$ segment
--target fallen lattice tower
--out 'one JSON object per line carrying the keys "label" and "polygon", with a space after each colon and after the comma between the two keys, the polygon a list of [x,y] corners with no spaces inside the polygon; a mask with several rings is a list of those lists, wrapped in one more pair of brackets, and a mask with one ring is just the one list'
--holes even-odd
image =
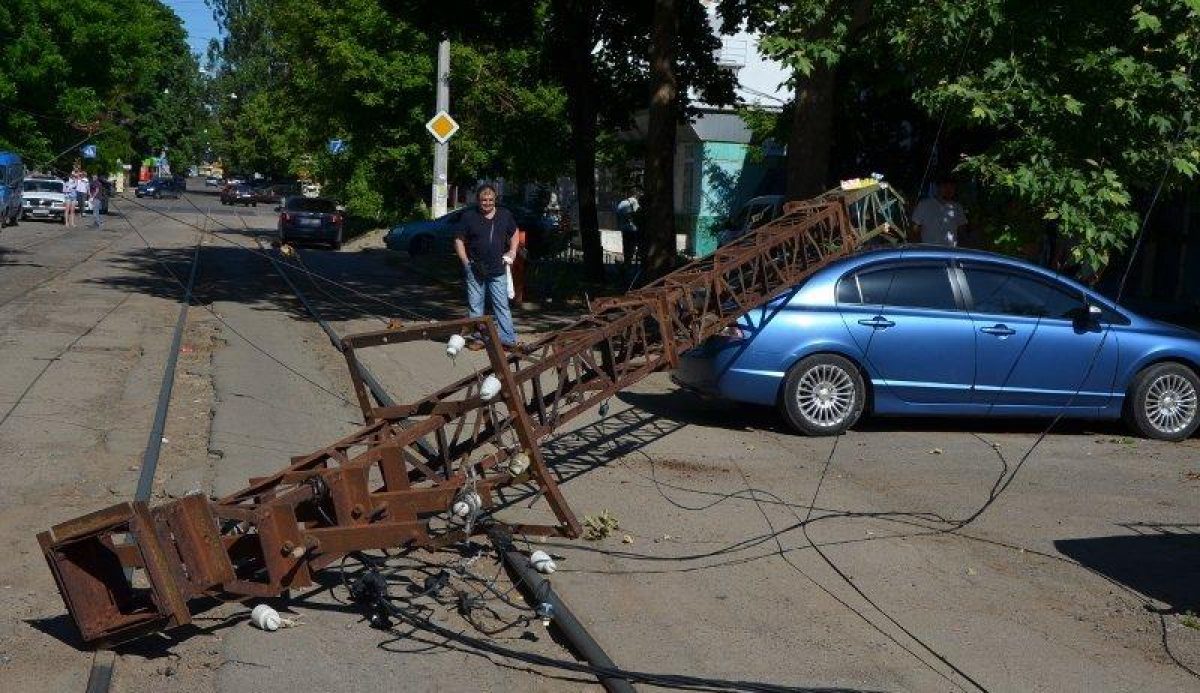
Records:
{"label": "fallen lattice tower", "polygon": [[[271,596],[313,584],[313,574],[353,551],[385,548],[436,549],[463,539],[500,520],[491,515],[505,494],[543,494],[556,524],[511,524],[512,533],[577,537],[581,527],[541,455],[538,442],[590,408],[652,373],[675,366],[679,355],[726,329],[745,313],[768,302],[825,265],[862,247],[867,240],[895,230],[892,217],[901,213],[899,199],[885,186],[873,184],[786,205],[784,216],[630,294],[592,301],[590,315],[533,343],[520,356],[502,352],[491,320],[464,319],[353,335],[344,339],[344,351],[365,421],[364,427],[324,448],[293,459],[285,469],[218,500],[194,494],[153,507],[129,501],[54,526],[37,536],[67,607],[85,643],[108,644],[191,622],[189,601],[202,597],[237,599]],[[416,402],[395,406],[374,405],[356,366],[359,349],[420,340],[440,340],[475,330],[487,332],[489,366]]]}

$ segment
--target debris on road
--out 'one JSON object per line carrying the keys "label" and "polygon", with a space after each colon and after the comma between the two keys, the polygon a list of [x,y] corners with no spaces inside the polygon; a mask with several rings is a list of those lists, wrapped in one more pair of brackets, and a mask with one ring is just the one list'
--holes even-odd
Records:
{"label": "debris on road", "polygon": [[595,541],[601,540],[606,538],[620,528],[619,521],[605,509],[599,515],[593,516],[585,516],[583,521],[584,531],[584,538],[588,540]]}

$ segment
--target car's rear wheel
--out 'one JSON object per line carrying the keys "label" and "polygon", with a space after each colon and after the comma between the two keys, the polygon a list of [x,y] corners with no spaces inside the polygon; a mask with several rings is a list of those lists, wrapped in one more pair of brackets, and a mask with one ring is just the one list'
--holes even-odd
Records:
{"label": "car's rear wheel", "polygon": [[1200,378],[1188,367],[1180,363],[1168,362],[1153,365],[1143,370],[1136,376],[1128,393],[1125,408],[1125,416],[1127,423],[1148,438],[1173,441],[1180,441],[1189,438],[1200,425]]}
{"label": "car's rear wheel", "polygon": [[803,359],[789,371],[784,383],[781,403],[783,411],[790,424],[801,433],[816,436],[836,435],[845,431],[857,422],[863,411],[866,398],[865,384],[856,366],[845,358],[831,354],[818,354]]}
{"label": "car's rear wheel", "polygon": [[422,255],[431,252],[433,245],[432,239],[428,236],[423,235],[412,239],[409,245],[409,253],[413,255]]}

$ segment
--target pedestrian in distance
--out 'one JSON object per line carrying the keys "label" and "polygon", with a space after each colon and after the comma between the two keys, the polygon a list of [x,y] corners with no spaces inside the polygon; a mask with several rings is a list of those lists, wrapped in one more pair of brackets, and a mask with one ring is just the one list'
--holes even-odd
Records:
{"label": "pedestrian in distance", "polygon": [[[518,348],[509,302],[506,267],[515,261],[519,248],[518,228],[511,211],[497,205],[497,191],[491,184],[482,184],[476,191],[477,207],[463,211],[455,231],[454,249],[463,267],[469,315],[473,318],[483,317],[488,307],[496,322],[501,344],[506,350]],[[479,334],[468,342],[468,349],[479,350],[485,348]]]}
{"label": "pedestrian in distance", "polygon": [[968,222],[964,208],[956,199],[956,184],[951,178],[943,178],[938,181],[934,194],[921,200],[914,209],[912,219],[917,235],[917,240],[922,243],[955,247],[959,245]]}
{"label": "pedestrian in distance", "polygon": [[63,222],[65,226],[76,226],[76,206],[75,171],[66,178],[63,184],[64,210]]}
{"label": "pedestrian in distance", "polygon": [[74,176],[74,191],[76,211],[76,225],[86,210],[86,203],[89,191],[89,185],[87,173],[81,170],[77,170]]}
{"label": "pedestrian in distance", "polygon": [[641,262],[641,230],[638,225],[640,206],[636,190],[630,189],[626,197],[617,203],[614,209],[619,230],[621,234],[622,245],[623,267],[627,272],[634,261]]}
{"label": "pedestrian in distance", "polygon": [[98,175],[93,174],[89,187],[88,196],[91,205],[94,223],[94,228],[101,228],[103,223],[102,219],[101,212],[106,191],[102,182]]}

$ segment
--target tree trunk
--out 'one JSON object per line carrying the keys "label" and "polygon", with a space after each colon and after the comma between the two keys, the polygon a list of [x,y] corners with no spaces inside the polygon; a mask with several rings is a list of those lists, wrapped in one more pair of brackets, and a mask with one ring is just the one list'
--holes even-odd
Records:
{"label": "tree trunk", "polygon": [[[792,127],[788,145],[787,168],[787,199],[808,199],[831,188],[829,179],[833,132],[834,93],[836,86],[836,68],[818,60],[809,76],[797,75]],[[869,20],[873,9],[872,0],[855,0],[849,19],[849,44]],[[813,37],[828,37],[830,28],[827,23],[820,23],[808,29]]]}
{"label": "tree trunk", "polygon": [[676,252],[674,204],[674,165],[677,123],[677,88],[674,71],[674,53],[677,31],[675,0],[655,0],[650,61],[651,91],[649,114],[645,179],[646,189],[646,204],[645,227],[642,231],[646,248],[644,253],[646,265],[644,275],[647,280],[659,277],[673,269]]}
{"label": "tree trunk", "polygon": [[592,30],[596,13],[592,2],[585,0],[557,0],[553,6],[560,27],[558,53],[562,81],[567,97],[567,107],[571,125],[571,142],[578,204],[580,235],[583,248],[585,278],[595,282],[604,282],[604,265],[596,199],[596,165],[597,109],[594,96],[595,88],[591,50],[594,44]]}
{"label": "tree trunk", "polygon": [[793,121],[788,145],[787,164],[787,199],[807,199],[827,190],[832,143],[833,105],[835,82],[835,70],[819,62],[808,77],[799,76],[797,81]]}

